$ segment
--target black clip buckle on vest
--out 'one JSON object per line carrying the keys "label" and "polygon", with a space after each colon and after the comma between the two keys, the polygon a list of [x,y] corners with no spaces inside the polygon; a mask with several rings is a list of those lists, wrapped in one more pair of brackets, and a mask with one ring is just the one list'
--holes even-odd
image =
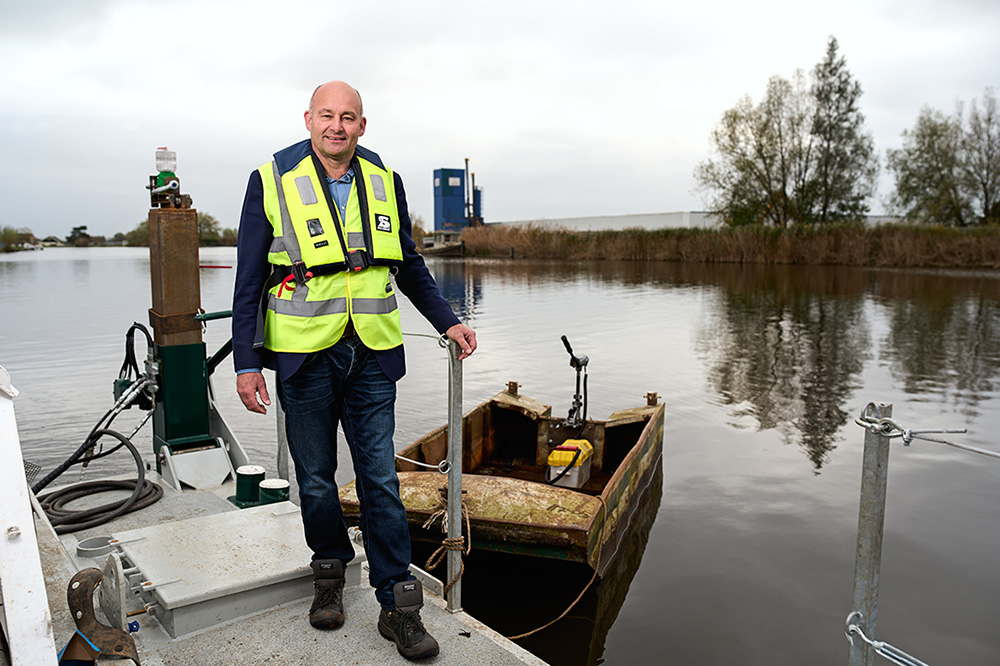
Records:
{"label": "black clip buckle on vest", "polygon": [[371,265],[366,252],[363,250],[354,250],[348,252],[346,256],[347,262],[347,270],[352,270],[356,272],[365,269]]}
{"label": "black clip buckle on vest", "polygon": [[291,270],[294,281],[298,284],[305,284],[309,279],[313,277],[313,273],[308,269],[303,261],[299,260],[294,262],[291,266]]}

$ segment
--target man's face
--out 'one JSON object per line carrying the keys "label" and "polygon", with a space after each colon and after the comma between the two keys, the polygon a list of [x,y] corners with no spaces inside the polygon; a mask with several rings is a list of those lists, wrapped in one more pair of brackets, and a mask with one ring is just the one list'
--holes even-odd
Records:
{"label": "man's face", "polygon": [[353,154],[359,138],[365,132],[366,120],[362,115],[360,99],[354,89],[344,84],[333,83],[322,86],[315,94],[310,110],[305,113],[305,124],[310,133],[313,149],[318,155],[340,162],[349,160]]}

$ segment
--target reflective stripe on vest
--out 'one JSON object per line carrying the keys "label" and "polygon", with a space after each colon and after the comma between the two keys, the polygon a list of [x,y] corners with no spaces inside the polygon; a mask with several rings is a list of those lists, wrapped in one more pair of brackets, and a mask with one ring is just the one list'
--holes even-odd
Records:
{"label": "reflective stripe on vest", "polygon": [[[283,315],[302,317],[315,317],[332,314],[342,314],[348,312],[348,298],[338,298],[322,301],[311,301],[299,302],[276,298],[273,294],[269,294],[268,309]],[[383,299],[355,298],[351,301],[353,313],[378,315],[391,313],[398,309],[394,293],[389,298]]]}
{"label": "reflective stripe on vest", "polygon": [[274,351],[308,353],[329,347],[341,337],[350,316],[357,333],[367,347],[377,350],[389,349],[403,344],[398,307],[388,267],[401,263],[402,253],[399,237],[399,221],[392,173],[356,156],[353,162],[355,177],[347,205],[346,220],[341,221],[336,206],[331,206],[325,176],[310,153],[287,173],[280,174],[274,161],[258,169],[263,181],[265,211],[273,229],[274,238],[267,259],[273,264],[287,267],[300,260],[307,266],[345,263],[345,250],[365,250],[372,265],[365,270],[318,275],[303,284],[292,282],[284,287],[274,286],[268,294],[264,330],[264,346]]}

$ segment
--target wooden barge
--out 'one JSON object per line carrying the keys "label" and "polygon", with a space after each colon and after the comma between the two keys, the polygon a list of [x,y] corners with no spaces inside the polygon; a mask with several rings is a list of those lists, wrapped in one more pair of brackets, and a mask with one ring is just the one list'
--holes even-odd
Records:
{"label": "wooden barge", "polygon": [[[665,412],[655,393],[648,394],[646,405],[614,412],[607,420],[587,420],[581,427],[568,427],[563,420],[552,416],[550,406],[518,394],[516,382],[463,416],[463,495],[471,527],[471,546],[475,548],[586,563],[602,577],[618,549],[618,543],[660,464]],[[412,540],[439,544],[442,538],[440,528],[424,529],[425,522],[445,505],[447,476],[397,458],[401,497],[406,509]],[[593,446],[590,477],[580,489],[560,487],[545,482],[549,452],[571,439],[587,439]],[[425,435],[399,454],[405,458],[434,466],[447,458],[448,429],[445,425]],[[353,481],[339,490],[347,523],[358,524],[359,505]]]}

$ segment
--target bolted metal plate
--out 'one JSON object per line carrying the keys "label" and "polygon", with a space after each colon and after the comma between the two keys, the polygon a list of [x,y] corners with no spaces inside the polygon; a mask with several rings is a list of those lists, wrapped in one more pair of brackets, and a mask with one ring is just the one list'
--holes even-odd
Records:
{"label": "bolted metal plate", "polygon": [[98,588],[98,598],[100,606],[111,627],[124,630],[126,626],[126,592],[128,587],[119,555],[115,552],[111,552],[108,557],[103,569],[103,577]]}
{"label": "bolted metal plate", "polygon": [[[164,610],[156,616],[171,635],[175,637],[312,595],[311,551],[305,542],[299,509],[289,501],[204,516],[114,534],[125,559],[142,573],[141,591]],[[364,559],[363,549],[348,567],[359,567]],[[359,580],[349,572],[348,580]]]}

